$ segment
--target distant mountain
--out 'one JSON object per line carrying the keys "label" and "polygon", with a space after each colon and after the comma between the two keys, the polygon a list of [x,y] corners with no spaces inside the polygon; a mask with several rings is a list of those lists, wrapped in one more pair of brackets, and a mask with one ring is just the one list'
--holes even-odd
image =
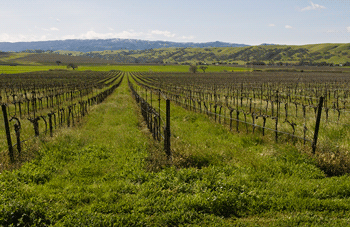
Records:
{"label": "distant mountain", "polygon": [[266,46],[273,45],[277,45],[275,44],[263,43],[259,45],[262,46]]}
{"label": "distant mountain", "polygon": [[6,52],[11,51],[18,52],[28,50],[50,50],[54,51],[59,50],[64,50],[86,52],[96,51],[111,50],[118,50],[123,49],[132,50],[136,50],[155,49],[167,47],[184,47],[182,48],[191,47],[243,47],[249,45],[221,42],[218,41],[214,42],[199,43],[183,42],[155,41],[140,40],[132,39],[120,39],[101,39],[81,40],[77,39],[69,40],[45,41],[29,42],[18,42],[14,43],[6,42],[0,42],[0,51]]}

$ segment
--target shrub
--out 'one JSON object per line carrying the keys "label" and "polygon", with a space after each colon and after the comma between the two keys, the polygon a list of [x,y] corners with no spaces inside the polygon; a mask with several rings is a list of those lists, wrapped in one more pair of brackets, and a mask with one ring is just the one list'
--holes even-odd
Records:
{"label": "shrub", "polygon": [[194,73],[196,73],[198,71],[198,67],[195,65],[191,65],[189,68],[189,72]]}
{"label": "shrub", "polygon": [[73,63],[69,63],[67,66],[67,68],[72,68],[74,70],[79,67],[77,65]]}

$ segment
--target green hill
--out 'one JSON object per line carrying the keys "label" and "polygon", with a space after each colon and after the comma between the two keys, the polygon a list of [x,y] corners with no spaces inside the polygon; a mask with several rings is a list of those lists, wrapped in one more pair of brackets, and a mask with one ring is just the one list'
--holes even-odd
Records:
{"label": "green hill", "polygon": [[[311,45],[296,46],[278,45],[255,46],[241,47],[224,47],[202,48],[166,48],[143,50],[134,50],[98,51],[85,53],[79,52],[69,53],[78,56],[88,56],[96,58],[102,58],[107,60],[111,60],[122,63],[177,63],[181,64],[186,63],[198,63],[198,62],[210,64],[217,63],[221,63],[242,64],[248,62],[264,62],[265,64],[288,63],[298,64],[299,63],[306,63],[311,64],[325,62],[323,63],[344,64],[350,61],[350,44],[313,44]],[[57,53],[66,53],[63,51],[57,51]]]}

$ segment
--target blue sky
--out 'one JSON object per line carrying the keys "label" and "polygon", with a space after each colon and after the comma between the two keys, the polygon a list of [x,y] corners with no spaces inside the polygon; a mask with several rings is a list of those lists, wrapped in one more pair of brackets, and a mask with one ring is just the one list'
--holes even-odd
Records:
{"label": "blue sky", "polygon": [[38,41],[72,39],[96,39],[119,38],[151,40],[162,40],[184,42],[203,42],[220,41],[253,45],[264,43],[298,45],[320,43],[350,43],[350,0],[272,0],[268,1],[258,0],[217,0],[213,1],[205,0],[198,1],[190,0],[62,0],[0,0],[0,42]]}

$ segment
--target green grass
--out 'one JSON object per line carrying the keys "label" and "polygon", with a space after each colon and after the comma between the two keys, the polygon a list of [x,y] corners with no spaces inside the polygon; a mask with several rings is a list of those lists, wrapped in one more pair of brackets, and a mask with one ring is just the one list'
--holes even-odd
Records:
{"label": "green grass", "polygon": [[[160,65],[92,65],[85,64],[81,65],[78,65],[78,69],[75,70],[80,71],[90,70],[95,71],[102,71],[119,70],[128,72],[135,71],[145,71],[150,72],[148,71],[159,72],[188,72],[190,66],[186,65],[164,65],[166,66]],[[27,72],[40,71],[47,71],[51,69],[56,70],[58,69],[65,70],[68,68],[64,65],[56,66],[58,65],[28,65],[8,66],[0,65],[0,73],[9,74],[23,73]],[[218,66],[209,66],[206,72],[210,72],[235,71],[242,71],[251,70],[248,68],[240,67]],[[202,73],[202,71],[200,70],[197,72]]]}
{"label": "green grass", "polygon": [[150,158],[163,159],[165,155],[152,140],[140,122],[138,109],[130,94],[125,80],[121,87],[103,103],[93,109],[80,127],[64,130],[52,141],[42,142],[36,158],[18,170],[0,173],[0,225],[55,226],[179,226],[183,225],[204,226],[297,226],[311,226],[348,225],[350,205],[350,180],[348,175],[328,178],[316,165],[315,161],[290,144],[276,144],[260,136],[231,133],[223,126],[215,123],[204,115],[188,111],[178,106],[171,105],[172,122],[173,166],[164,163],[155,171],[148,171],[155,162],[150,162]]}
{"label": "green grass", "polygon": [[66,66],[48,65],[24,65],[10,66],[0,65],[0,73],[7,74],[12,74],[29,72],[40,71],[47,71],[50,69],[67,69]]}
{"label": "green grass", "polygon": [[5,57],[0,57],[0,60],[3,61],[9,61],[16,60],[18,58],[24,57],[30,55],[29,53],[10,53],[10,55]]}
{"label": "green grass", "polygon": [[[29,220],[29,224],[38,224],[49,223],[53,221],[58,222],[75,224],[75,215],[84,213],[86,219],[89,212],[100,210],[99,215],[105,213],[103,209],[108,210],[118,198],[137,190],[137,185],[125,179],[134,178],[134,171],[140,171],[144,157],[147,153],[147,140],[138,129],[138,119],[134,112],[128,91],[124,88],[90,113],[83,128],[67,131],[58,136],[54,142],[47,144],[42,144],[43,149],[39,151],[38,158],[32,162],[25,165],[18,171],[0,175],[8,178],[15,177],[20,185],[20,193],[16,195],[16,200],[6,196],[12,195],[11,184],[4,190],[1,198],[3,206],[0,218],[1,225],[6,225],[3,219],[9,220],[10,212],[17,212],[14,218]],[[35,201],[27,198],[36,197]],[[77,226],[83,223],[76,222]],[[42,220],[37,219],[42,215]]]}

